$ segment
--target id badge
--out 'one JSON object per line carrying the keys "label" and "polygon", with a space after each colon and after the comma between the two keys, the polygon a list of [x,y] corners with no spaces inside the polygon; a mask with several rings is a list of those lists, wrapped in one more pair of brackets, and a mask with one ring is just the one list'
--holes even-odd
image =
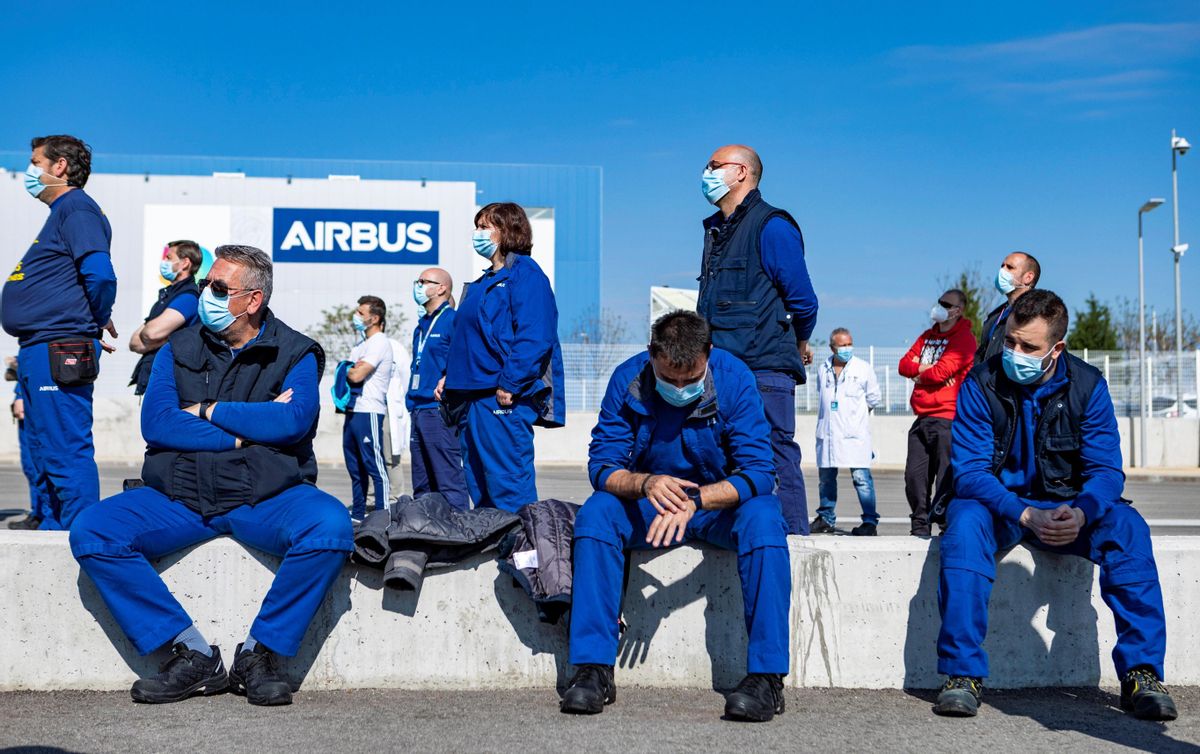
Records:
{"label": "id badge", "polygon": [[416,390],[419,388],[420,376],[419,374],[413,374],[411,381],[411,390]]}
{"label": "id badge", "polygon": [[831,411],[838,411],[838,401],[832,401],[831,404]]}

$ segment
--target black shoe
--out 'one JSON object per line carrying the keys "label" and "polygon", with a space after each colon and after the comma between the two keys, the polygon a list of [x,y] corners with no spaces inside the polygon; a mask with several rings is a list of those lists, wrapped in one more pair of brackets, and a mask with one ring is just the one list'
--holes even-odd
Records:
{"label": "black shoe", "polygon": [[782,675],[751,673],[742,680],[734,691],[726,697],[725,715],[730,719],[743,721],[764,722],[771,720],[775,715],[785,713],[785,701],[783,691]]}
{"label": "black shoe", "polygon": [[613,667],[595,664],[585,664],[579,666],[576,673],[569,683],[560,702],[560,712],[572,714],[594,714],[601,713],[605,705],[614,703],[616,694]]}
{"label": "black shoe", "polygon": [[810,525],[810,534],[831,534],[836,532],[835,526],[831,525],[822,516],[817,516]]}
{"label": "black shoe", "polygon": [[1135,717],[1146,720],[1165,721],[1175,720],[1178,716],[1176,707],[1170,695],[1153,670],[1146,666],[1141,666],[1128,672],[1122,679],[1120,704],[1122,709],[1132,713]]}
{"label": "black shoe", "polygon": [[19,520],[7,522],[7,528],[11,530],[36,530],[40,527],[41,519],[31,516],[27,516]]}
{"label": "black shoe", "polygon": [[271,706],[292,704],[292,686],[276,667],[277,655],[260,643],[252,650],[243,650],[243,644],[238,645],[233,665],[229,674],[231,688],[234,693],[246,696],[249,703],[254,705]]}
{"label": "black shoe", "polygon": [[983,688],[981,679],[968,677],[949,677],[943,686],[932,709],[934,713],[942,716],[963,717],[975,716],[978,710]]}
{"label": "black shoe", "polygon": [[177,702],[199,694],[212,695],[225,691],[230,683],[218,647],[211,645],[212,657],[191,649],[182,643],[176,643],[171,650],[173,656],[161,665],[158,675],[135,681],[131,689],[131,696],[134,702],[154,704]]}
{"label": "black shoe", "polygon": [[852,536],[877,536],[877,528],[876,524],[865,523],[853,528],[850,532]]}

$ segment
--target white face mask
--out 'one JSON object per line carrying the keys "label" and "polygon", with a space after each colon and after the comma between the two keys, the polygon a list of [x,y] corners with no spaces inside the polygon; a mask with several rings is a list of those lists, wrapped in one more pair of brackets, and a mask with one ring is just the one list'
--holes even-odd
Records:
{"label": "white face mask", "polygon": [[939,304],[935,304],[930,311],[930,317],[933,323],[938,324],[944,323],[949,317],[949,313],[947,309]]}

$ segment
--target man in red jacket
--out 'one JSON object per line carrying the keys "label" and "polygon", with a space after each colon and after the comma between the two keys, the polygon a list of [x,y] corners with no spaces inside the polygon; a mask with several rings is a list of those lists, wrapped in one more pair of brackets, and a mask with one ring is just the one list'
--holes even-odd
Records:
{"label": "man in red jacket", "polygon": [[932,327],[922,334],[900,361],[899,374],[916,382],[909,402],[917,417],[908,434],[908,451],[905,473],[905,489],[911,512],[911,534],[926,537],[930,535],[929,506],[935,481],[940,483],[949,465],[951,446],[951,425],[955,416],[957,396],[962,381],[972,367],[977,344],[971,329],[972,322],[963,316],[966,300],[962,290],[952,289],[945,292],[931,310]]}

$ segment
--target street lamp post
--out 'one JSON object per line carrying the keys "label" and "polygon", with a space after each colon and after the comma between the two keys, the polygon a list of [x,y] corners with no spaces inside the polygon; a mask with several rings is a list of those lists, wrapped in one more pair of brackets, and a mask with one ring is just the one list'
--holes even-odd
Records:
{"label": "street lamp post", "polygon": [[1173,128],[1171,141],[1174,225],[1174,244],[1172,248],[1174,260],[1175,304],[1176,375],[1177,390],[1176,415],[1183,416],[1183,384],[1182,369],[1183,359],[1182,336],[1181,271],[1180,266],[1181,258],[1188,248],[1188,244],[1180,244],[1179,235],[1178,189],[1177,182],[1177,158],[1185,154],[1190,148],[1190,144],[1184,137],[1178,136]]}
{"label": "street lamp post", "polygon": [[1146,381],[1146,365],[1145,344],[1146,340],[1145,323],[1144,262],[1143,239],[1143,215],[1163,204],[1164,200],[1160,198],[1151,198],[1138,210],[1138,226],[1139,310],[1139,363],[1140,411],[1141,418],[1138,463],[1140,467],[1146,467],[1148,410],[1149,396]]}

